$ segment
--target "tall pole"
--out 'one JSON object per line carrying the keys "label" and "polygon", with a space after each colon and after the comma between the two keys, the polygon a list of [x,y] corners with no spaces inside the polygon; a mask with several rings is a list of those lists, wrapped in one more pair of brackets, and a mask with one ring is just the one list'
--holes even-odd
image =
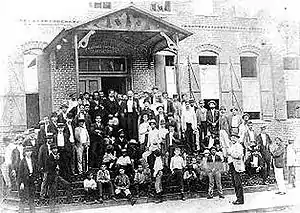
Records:
{"label": "tall pole", "polygon": [[[179,53],[178,55],[179,50],[178,49],[175,57],[175,69],[176,83],[176,87],[177,93],[179,94],[180,100],[181,98],[180,82],[181,77],[180,79],[179,63]],[[177,33],[175,36],[175,38],[177,47],[179,47],[179,38]]]}
{"label": "tall pole", "polygon": [[76,92],[78,96],[79,93],[79,67],[78,52],[78,36],[75,32],[74,38],[74,42],[75,56],[75,63],[76,79]]}

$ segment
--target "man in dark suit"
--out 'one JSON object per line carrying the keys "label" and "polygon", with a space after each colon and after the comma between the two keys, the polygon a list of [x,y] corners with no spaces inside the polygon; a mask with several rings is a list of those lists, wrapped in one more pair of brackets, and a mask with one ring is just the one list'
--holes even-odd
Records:
{"label": "man in dark suit", "polygon": [[173,122],[168,125],[169,132],[166,135],[165,147],[164,145],[162,148],[162,152],[165,156],[165,164],[168,165],[169,165],[170,160],[173,155],[174,157],[174,152],[175,148],[180,146],[179,134],[176,132],[175,131],[176,124],[177,123]]}
{"label": "man in dark suit", "polygon": [[49,187],[49,194],[50,202],[49,200],[50,208],[50,212],[55,212],[55,206],[57,201],[57,197],[58,185],[63,187],[66,190],[67,194],[67,198],[68,202],[71,202],[72,198],[72,191],[71,184],[60,176],[60,171],[65,168],[60,168],[59,165],[60,154],[58,152],[58,148],[56,144],[51,144],[51,151],[49,156],[46,162],[47,180]]}
{"label": "man in dark suit", "polygon": [[53,133],[51,134],[56,135],[58,131],[57,128],[57,126],[58,116],[56,112],[53,112],[50,117],[50,122],[47,128],[47,133]]}
{"label": "man in dark suit", "polygon": [[35,188],[35,182],[37,178],[38,174],[35,161],[31,157],[31,156],[33,149],[32,147],[25,147],[24,150],[24,158],[20,161],[19,168],[18,178],[19,190],[20,202],[19,207],[20,212],[24,212],[24,207],[27,200],[29,202],[30,212],[33,213],[35,212],[34,199],[36,186]]}
{"label": "man in dark suit", "polygon": [[262,157],[256,144],[252,144],[251,148],[251,152],[247,159],[246,158],[245,167],[246,171],[249,175],[251,177],[256,174],[260,174],[259,175],[263,180],[263,184],[266,184],[266,171],[264,159]]}
{"label": "man in dark suit", "polygon": [[271,158],[270,148],[269,147],[272,142],[269,135],[266,132],[266,125],[262,125],[264,126],[261,126],[261,130],[260,134],[258,134],[256,138],[256,142],[258,146],[260,152],[264,161],[266,164],[266,174],[267,178],[270,174]]}
{"label": "man in dark suit", "polygon": [[91,140],[90,157],[90,162],[91,167],[96,168],[98,168],[101,164],[100,160],[101,161],[105,153],[105,145],[103,140],[104,138],[104,127],[102,123],[101,115],[98,115],[98,113],[95,117],[95,123],[92,124],[91,127],[90,142]]}
{"label": "man in dark suit", "polygon": [[60,108],[61,112],[58,114],[58,118],[57,122],[60,123],[66,123],[67,115],[68,105],[64,104],[62,104]]}
{"label": "man in dark suit", "polygon": [[42,180],[40,196],[43,198],[45,197],[48,191],[47,178],[46,166],[46,162],[49,156],[50,152],[50,145],[52,144],[53,140],[53,134],[48,134],[47,136],[46,134],[46,139],[45,143],[41,146],[39,150],[38,157],[39,170],[42,174]]}
{"label": "man in dark suit", "polygon": [[101,115],[99,116],[104,117],[106,114],[103,104],[103,102],[100,98],[98,90],[97,92],[96,90],[93,94],[93,99],[90,103],[90,111],[92,122],[95,122],[96,116],[97,115]]}
{"label": "man in dark suit", "polygon": [[209,108],[209,110],[207,112],[207,119],[208,129],[212,134],[217,135],[219,134],[219,112],[216,108],[216,102],[212,100],[208,102]]}
{"label": "man in dark suit", "polygon": [[119,115],[120,107],[118,103],[118,102],[115,97],[115,93],[113,89],[112,91],[111,88],[108,92],[108,97],[104,102],[104,107],[106,111],[106,115],[103,120],[104,120],[104,123],[107,123],[108,119],[108,115],[113,115],[114,117],[118,117]]}
{"label": "man in dark suit", "polygon": [[58,146],[58,150],[60,154],[60,158],[59,163],[60,168],[64,168],[65,169],[61,170],[61,176],[66,179],[68,179],[72,173],[71,170],[72,150],[72,144],[71,144],[69,139],[70,137],[69,129],[67,127],[64,123],[58,123],[58,134],[54,136],[53,142]]}
{"label": "man in dark suit", "polygon": [[164,107],[164,110],[165,114],[172,113],[174,113],[175,110],[174,109],[173,103],[169,100],[168,95],[168,93],[167,92],[163,92],[162,95],[162,103]]}
{"label": "man in dark suit", "polygon": [[138,99],[135,99],[133,96],[133,91],[129,90],[127,94],[128,98],[129,99],[123,102],[122,111],[124,112],[125,116],[126,123],[127,135],[128,139],[138,139],[138,118],[140,110],[139,103]]}

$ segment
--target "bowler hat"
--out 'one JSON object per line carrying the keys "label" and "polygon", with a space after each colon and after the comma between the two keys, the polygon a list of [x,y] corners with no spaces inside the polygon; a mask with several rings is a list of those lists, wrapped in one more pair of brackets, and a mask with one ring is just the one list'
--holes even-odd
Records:
{"label": "bowler hat", "polygon": [[245,116],[249,116],[247,117],[250,118],[250,115],[247,113],[244,113],[242,116],[243,120]]}
{"label": "bowler hat", "polygon": [[216,105],[216,102],[214,100],[210,100],[208,103],[208,105],[212,104]]}
{"label": "bowler hat", "polygon": [[164,106],[162,105],[158,105],[156,108],[157,112],[159,108],[160,108],[164,109]]}
{"label": "bowler hat", "polygon": [[156,124],[156,120],[155,119],[151,119],[149,122],[150,125],[152,123]]}

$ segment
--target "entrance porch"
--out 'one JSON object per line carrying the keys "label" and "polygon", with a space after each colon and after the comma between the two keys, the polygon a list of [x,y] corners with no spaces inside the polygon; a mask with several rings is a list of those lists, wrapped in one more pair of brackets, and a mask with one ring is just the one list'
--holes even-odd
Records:
{"label": "entrance porch", "polygon": [[[178,49],[177,45],[179,41],[193,34],[159,18],[148,12],[131,5],[122,9],[108,13],[97,18],[69,29],[65,30],[58,34],[44,50],[44,54],[39,57],[38,63],[39,73],[40,106],[41,117],[58,108],[62,102],[68,99],[70,94],[84,92],[92,92],[102,90],[106,93],[108,89],[114,89],[120,93],[124,93],[130,89],[139,92],[146,90],[150,90],[154,85],[158,86],[161,90],[176,92],[180,92],[179,87],[177,55]],[[170,57],[156,54],[163,50],[173,54],[173,62],[170,62]]]}

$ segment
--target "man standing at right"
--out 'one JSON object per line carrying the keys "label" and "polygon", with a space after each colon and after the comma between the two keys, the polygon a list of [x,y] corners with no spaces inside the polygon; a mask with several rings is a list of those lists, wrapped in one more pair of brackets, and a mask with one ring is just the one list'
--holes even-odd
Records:
{"label": "man standing at right", "polygon": [[239,138],[240,138],[237,134],[233,134],[231,135],[232,145],[228,151],[228,156],[229,171],[232,177],[232,182],[234,187],[237,200],[232,203],[235,205],[239,205],[244,204],[244,196],[243,191],[242,180],[240,174],[240,173],[245,171],[245,167],[243,159],[243,155],[244,151],[243,152],[243,147],[239,142]]}
{"label": "man standing at right", "polygon": [[262,157],[266,163],[266,178],[270,175],[270,171],[271,157],[270,149],[269,147],[272,141],[271,141],[270,137],[266,132],[266,125],[262,125],[264,126],[261,126],[261,131],[259,135],[257,135],[256,140],[256,142],[259,148],[260,152],[262,156]]}

